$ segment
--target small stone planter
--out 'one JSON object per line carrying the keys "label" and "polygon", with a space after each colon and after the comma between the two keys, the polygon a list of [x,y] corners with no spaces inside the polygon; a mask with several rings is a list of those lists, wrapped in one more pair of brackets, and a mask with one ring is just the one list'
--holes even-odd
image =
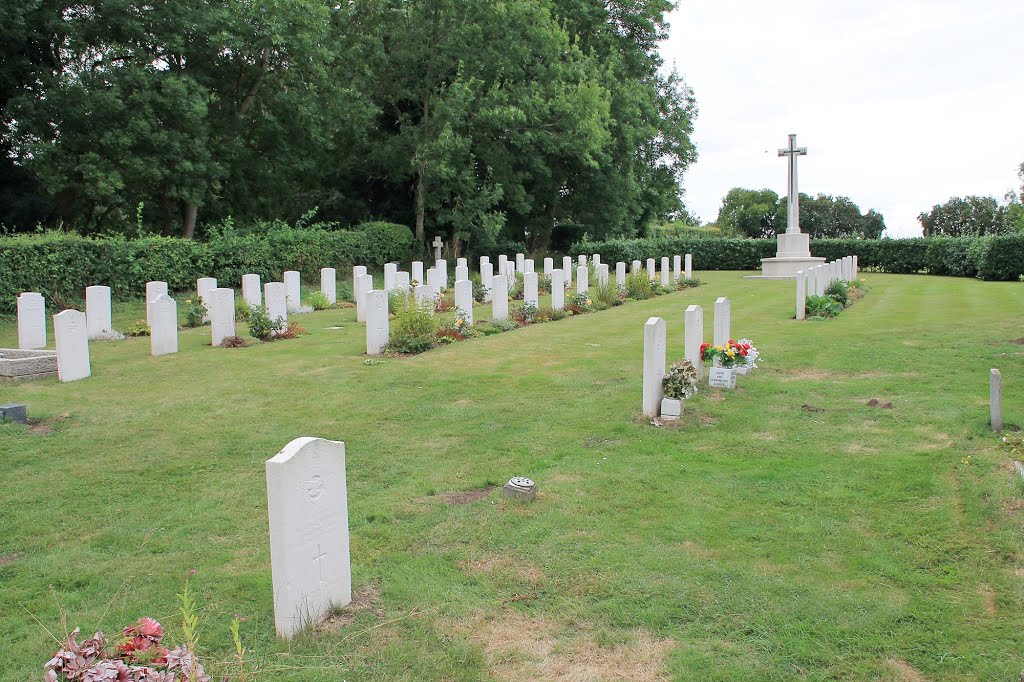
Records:
{"label": "small stone planter", "polygon": [[23,381],[57,375],[57,356],[56,351],[38,350],[0,349],[0,381]]}
{"label": "small stone planter", "polygon": [[733,368],[712,367],[709,371],[709,386],[717,388],[732,389],[736,389],[736,383],[737,369]]}
{"label": "small stone planter", "polygon": [[665,397],[661,402],[660,419],[670,421],[678,420],[681,416],[683,412],[683,401],[679,399]]}

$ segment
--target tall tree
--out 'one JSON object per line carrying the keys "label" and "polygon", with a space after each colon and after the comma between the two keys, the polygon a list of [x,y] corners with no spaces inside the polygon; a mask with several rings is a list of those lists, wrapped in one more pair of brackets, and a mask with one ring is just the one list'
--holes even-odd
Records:
{"label": "tall tree", "polygon": [[929,212],[919,214],[918,219],[922,225],[925,236],[977,236],[1004,233],[1013,230],[1006,220],[1005,211],[994,197],[968,196],[963,198],[954,197],[942,204],[935,205]]}

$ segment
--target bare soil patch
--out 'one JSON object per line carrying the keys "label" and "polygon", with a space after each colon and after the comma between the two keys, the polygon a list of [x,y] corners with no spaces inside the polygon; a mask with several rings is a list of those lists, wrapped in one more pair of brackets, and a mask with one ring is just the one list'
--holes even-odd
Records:
{"label": "bare soil patch", "polygon": [[332,610],[327,617],[317,626],[317,630],[325,632],[335,632],[351,624],[361,612],[370,612],[379,618],[385,615],[384,611],[376,606],[380,596],[380,590],[376,584],[371,583],[364,586],[352,594],[352,601],[347,606]]}
{"label": "bare soil patch", "polygon": [[992,587],[986,584],[980,584],[978,590],[978,592],[981,597],[984,610],[989,617],[997,615],[996,598],[996,594]]}
{"label": "bare soil patch", "polygon": [[892,679],[898,682],[927,682],[927,678],[906,660],[894,656],[886,661],[889,672],[896,674]]}
{"label": "bare soil patch", "polygon": [[809,412],[820,413],[828,411],[824,408],[818,407],[804,403],[801,408],[805,412]]}
{"label": "bare soil patch", "polygon": [[21,558],[21,554],[17,552],[9,552],[4,554],[0,554],[0,567],[8,565],[16,561]]}
{"label": "bare soil patch", "polygon": [[882,409],[893,409],[893,402],[883,402],[877,399],[873,398],[866,403],[870,407],[878,407]]}
{"label": "bare soil patch", "polygon": [[1024,337],[1021,337],[1010,341],[1010,343],[1018,345],[1024,345]]}
{"label": "bare soil patch", "polygon": [[54,426],[62,423],[68,420],[72,416],[68,413],[63,413],[49,419],[31,418],[28,419],[28,432],[38,435],[48,435],[54,431]]}

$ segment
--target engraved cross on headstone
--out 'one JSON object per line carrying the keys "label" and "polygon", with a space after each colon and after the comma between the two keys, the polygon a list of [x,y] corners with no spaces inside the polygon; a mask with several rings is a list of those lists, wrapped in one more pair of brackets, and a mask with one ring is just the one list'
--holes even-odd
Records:
{"label": "engraved cross on headstone", "polygon": [[441,252],[443,245],[443,243],[440,236],[435,236],[432,245],[435,250],[435,261],[441,259]]}
{"label": "engraved cross on headstone", "polygon": [[778,157],[787,156],[789,164],[788,169],[788,193],[786,234],[800,233],[799,222],[799,197],[797,179],[797,156],[807,155],[807,148],[796,148],[796,134],[789,134],[789,148],[778,149]]}
{"label": "engraved cross on headstone", "polygon": [[318,554],[313,559],[319,569],[319,583],[322,588],[326,582],[324,578],[324,561],[326,558],[326,553],[322,552],[320,545],[318,543],[317,548]]}

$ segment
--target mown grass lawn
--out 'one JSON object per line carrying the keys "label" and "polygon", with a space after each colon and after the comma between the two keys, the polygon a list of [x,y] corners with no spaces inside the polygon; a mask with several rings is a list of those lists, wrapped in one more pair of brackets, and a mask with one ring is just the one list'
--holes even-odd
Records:
{"label": "mown grass lawn", "polygon": [[[152,359],[147,338],[92,345],[93,378],[62,386],[55,380],[0,385],[0,402],[21,401],[52,430],[0,425],[0,679],[39,679],[64,610],[68,627],[115,632],[144,614],[157,617],[176,635],[175,598],[188,576],[203,605],[202,651],[214,662],[232,653],[227,623],[238,612],[251,666],[263,680],[473,679],[886,680],[1017,680],[1024,665],[1024,503],[1008,451],[988,429],[988,369],[1003,370],[1005,421],[1024,425],[1024,348],[1010,342],[1024,335],[1024,284],[915,276],[869,275],[869,296],[831,322],[794,322],[792,283],[743,280],[739,273],[699,273],[706,286],[577,318],[473,340],[375,366],[363,365],[364,334],[351,309],[296,316],[310,336],[240,349],[211,349],[208,328],[182,332],[179,354]],[[274,640],[264,461],[303,434],[346,441],[356,608],[291,643]],[[754,338],[765,364],[735,392],[701,391],[677,428],[656,428],[639,419],[642,325],[652,314],[667,318],[671,357],[682,356],[684,306],[701,303],[710,339],[713,301],[723,294],[732,300],[733,336]],[[542,494],[534,504],[514,504],[483,488],[502,484],[513,474],[535,478]],[[139,305],[115,311],[120,329],[143,314]],[[16,343],[13,323],[0,325],[0,347]]]}

